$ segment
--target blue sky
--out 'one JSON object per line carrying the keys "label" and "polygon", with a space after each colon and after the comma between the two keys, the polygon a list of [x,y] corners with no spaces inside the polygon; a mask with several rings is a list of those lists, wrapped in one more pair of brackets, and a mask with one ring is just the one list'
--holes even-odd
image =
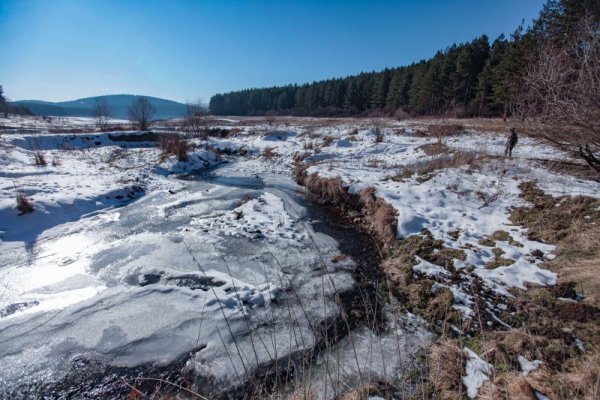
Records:
{"label": "blue sky", "polygon": [[494,0],[300,1],[86,0],[0,0],[0,84],[11,99],[37,99],[58,101],[105,94],[126,93],[150,95],[181,101],[201,99],[208,101],[213,94],[246,88],[309,82],[408,64],[430,56],[453,43],[469,41],[484,33],[493,41],[499,34],[512,32],[523,20],[527,23],[537,16],[545,0]]}

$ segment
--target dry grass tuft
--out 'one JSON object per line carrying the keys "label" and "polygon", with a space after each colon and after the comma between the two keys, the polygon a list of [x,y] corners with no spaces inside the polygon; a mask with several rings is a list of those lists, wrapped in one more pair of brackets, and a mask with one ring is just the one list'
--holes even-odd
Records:
{"label": "dry grass tuft", "polygon": [[582,358],[574,362],[567,363],[567,368],[563,371],[558,372],[545,366],[529,374],[526,379],[532,388],[554,400],[587,399],[597,399],[600,394],[600,357],[597,353]]}
{"label": "dry grass tuft", "polygon": [[17,208],[17,209],[23,213],[30,213],[34,211],[33,203],[28,199],[22,191],[18,191],[16,196]]}
{"label": "dry grass tuft", "polygon": [[263,150],[262,155],[265,159],[269,160],[273,158],[276,154],[275,149],[274,147],[265,147]]}
{"label": "dry grass tuft", "polygon": [[340,397],[340,400],[366,400],[373,396],[380,396],[383,394],[381,390],[374,386],[367,385],[363,385],[359,387],[345,393]]}
{"label": "dry grass tuft", "polygon": [[316,400],[317,398],[312,390],[304,388],[302,388],[295,390],[288,398],[287,396],[287,400]]}
{"label": "dry grass tuft", "polygon": [[375,141],[376,143],[380,143],[383,142],[384,138],[384,134],[380,127],[375,127],[374,129],[375,137]]}
{"label": "dry grass tuft", "polygon": [[465,360],[464,352],[456,345],[448,340],[432,345],[429,351],[428,363],[429,367],[429,380],[439,394],[441,399],[462,399],[464,392],[462,382]]}
{"label": "dry grass tuft", "polygon": [[375,196],[375,190],[371,187],[362,190],[359,195],[361,204],[365,212],[369,217],[368,219],[370,228],[382,242],[387,243],[395,242],[397,225],[396,210],[388,203],[382,199]]}
{"label": "dry grass tuft", "polygon": [[436,171],[451,168],[457,168],[464,165],[472,165],[478,158],[476,153],[470,152],[460,152],[456,151],[446,155],[433,156],[423,161],[418,161],[410,164],[404,165],[402,171],[391,178],[392,180],[402,181],[414,175],[420,175],[418,180],[420,183],[433,178],[432,174]]}
{"label": "dry grass tuft", "polygon": [[37,150],[33,152],[34,156],[34,164],[37,166],[46,166],[47,164],[47,162],[44,153],[38,150]]}
{"label": "dry grass tuft", "polygon": [[297,165],[311,155],[311,153],[307,152],[296,152],[293,157],[293,160],[296,164]]}
{"label": "dry grass tuft", "polygon": [[463,133],[465,129],[463,125],[459,123],[440,123],[438,124],[433,124],[428,126],[428,134],[431,136],[440,137],[455,136]]}
{"label": "dry grass tuft", "polygon": [[450,153],[450,149],[444,143],[440,142],[437,142],[433,143],[428,143],[417,148],[420,149],[428,156],[436,156],[442,154],[446,154]]}
{"label": "dry grass tuft", "polygon": [[184,162],[188,160],[188,151],[189,147],[188,142],[179,135],[175,134],[163,134],[160,139],[160,143],[159,145],[163,152],[163,156],[175,155],[178,161]]}
{"label": "dry grass tuft", "polygon": [[479,391],[478,399],[483,400],[538,400],[532,388],[524,377],[520,374],[516,372],[510,372],[512,373],[503,374],[497,377],[492,381],[486,382]]}

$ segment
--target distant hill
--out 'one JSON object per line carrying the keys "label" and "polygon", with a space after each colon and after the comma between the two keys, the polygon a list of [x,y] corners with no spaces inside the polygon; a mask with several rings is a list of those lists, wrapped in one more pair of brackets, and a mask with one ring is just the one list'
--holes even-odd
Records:
{"label": "distant hill", "polygon": [[37,100],[25,100],[13,102],[13,104],[27,107],[34,115],[53,116],[92,116],[92,110],[99,99],[106,99],[112,110],[112,115],[114,118],[125,119],[128,117],[128,109],[134,101],[141,97],[147,98],[156,110],[155,119],[165,119],[183,116],[186,112],[186,107],[184,104],[169,100],[148,96],[143,96],[120,94],[84,98],[72,101],[56,102],[49,102]]}

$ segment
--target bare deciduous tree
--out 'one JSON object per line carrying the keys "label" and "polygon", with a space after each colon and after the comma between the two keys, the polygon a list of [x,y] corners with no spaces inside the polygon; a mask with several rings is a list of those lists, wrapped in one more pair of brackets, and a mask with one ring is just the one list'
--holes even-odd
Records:
{"label": "bare deciduous tree", "polygon": [[137,125],[138,129],[144,131],[148,129],[152,121],[152,119],[156,111],[154,107],[146,97],[140,97],[132,104],[128,111],[129,119],[133,124]]}
{"label": "bare deciduous tree", "polygon": [[106,98],[99,98],[96,102],[92,110],[92,114],[97,120],[98,126],[102,132],[108,129],[109,120],[112,116],[112,109]]}
{"label": "bare deciduous tree", "polygon": [[184,125],[184,129],[189,133],[197,135],[202,135],[206,133],[208,125],[208,117],[209,113],[207,105],[201,100],[199,99],[195,102],[190,102],[186,103],[186,115],[183,121]]}
{"label": "bare deciduous tree", "polygon": [[525,128],[584,160],[596,171],[600,172],[600,24],[591,17],[583,18],[565,42],[558,44],[548,40],[542,40],[536,55],[537,60],[531,63],[524,77],[524,87],[518,99],[516,113],[520,117]]}

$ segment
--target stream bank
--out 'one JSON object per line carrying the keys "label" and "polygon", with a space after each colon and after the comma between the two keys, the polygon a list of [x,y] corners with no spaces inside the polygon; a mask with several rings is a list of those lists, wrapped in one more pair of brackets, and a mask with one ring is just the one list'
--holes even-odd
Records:
{"label": "stream bank", "polygon": [[[416,347],[427,340],[427,333],[417,322],[393,323],[381,303],[379,268],[381,260],[375,241],[333,207],[315,203],[288,176],[248,173],[240,158],[186,181],[169,178],[162,191],[150,191],[134,201],[45,231],[38,239],[35,255],[30,255],[28,265],[14,265],[14,272],[41,271],[48,265],[62,262],[61,272],[70,280],[40,283],[44,293],[59,296],[66,290],[85,290],[93,285],[98,291],[87,300],[57,308],[15,314],[0,320],[0,335],[5,346],[0,352],[3,368],[0,381],[0,392],[12,398],[120,398],[140,392],[185,393],[173,384],[188,387],[209,398],[245,398],[258,393],[287,392],[301,385],[317,388],[330,399],[365,381],[391,379],[397,371],[412,363]],[[394,361],[381,355],[394,351]],[[376,358],[372,349],[376,342],[378,350]],[[88,243],[85,249],[75,243]],[[27,296],[14,292],[14,298]]]}

